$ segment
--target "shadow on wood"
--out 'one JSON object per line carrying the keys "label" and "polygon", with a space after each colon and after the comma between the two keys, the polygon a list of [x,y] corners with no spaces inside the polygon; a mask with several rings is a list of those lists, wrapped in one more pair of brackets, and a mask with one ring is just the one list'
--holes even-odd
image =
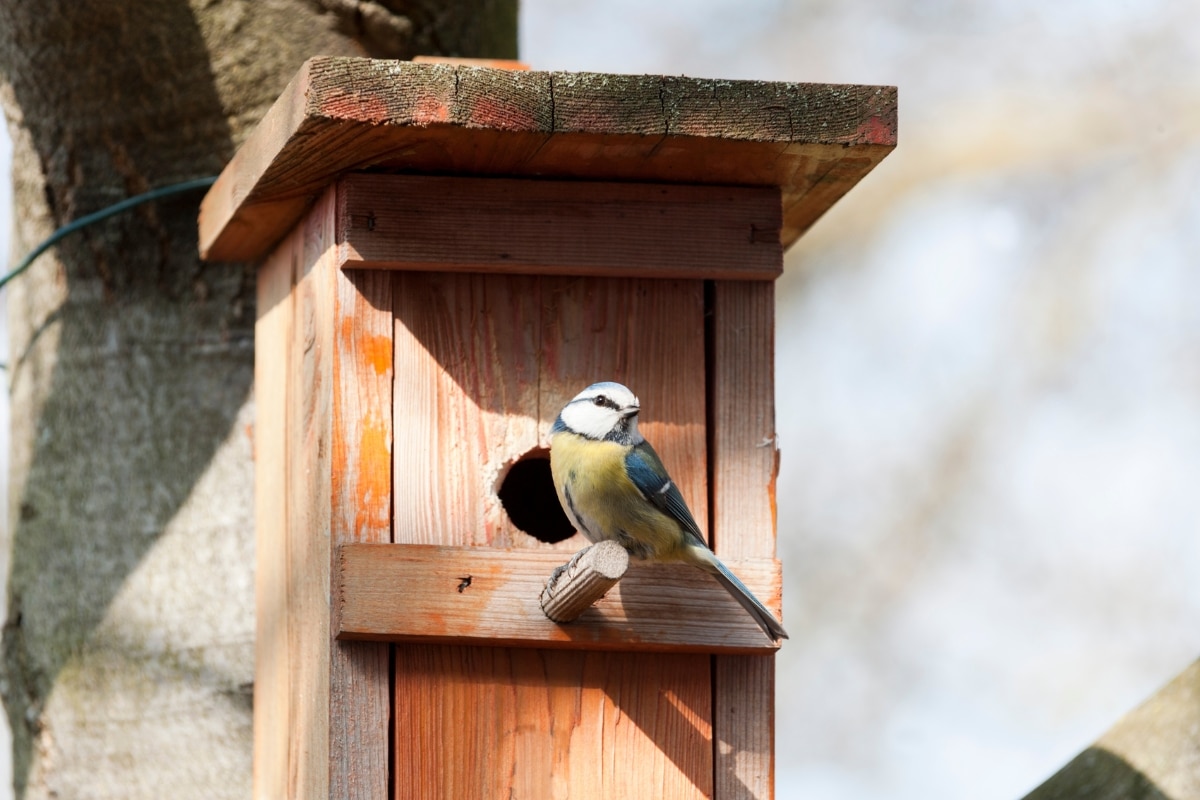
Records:
{"label": "shadow on wood", "polygon": [[[706,797],[712,794],[711,687],[709,657],[468,647],[396,646],[398,695],[425,699],[398,707],[396,767],[406,786],[422,786],[426,797],[475,797],[500,796],[553,797],[552,778],[577,787],[590,786],[596,796],[642,797],[646,787],[635,782],[650,771],[662,777],[654,792],[662,797]],[[446,770],[439,764],[484,764],[484,769]],[[606,741],[608,748],[572,747],[579,741]],[[620,754],[621,763],[603,763],[614,754]],[[552,720],[550,731],[540,729],[546,719]]]}
{"label": "shadow on wood", "polygon": [[1170,796],[1162,792],[1151,779],[1118,756],[1099,747],[1089,747],[1048,780],[1027,796],[1024,800],[1184,800],[1184,795]]}

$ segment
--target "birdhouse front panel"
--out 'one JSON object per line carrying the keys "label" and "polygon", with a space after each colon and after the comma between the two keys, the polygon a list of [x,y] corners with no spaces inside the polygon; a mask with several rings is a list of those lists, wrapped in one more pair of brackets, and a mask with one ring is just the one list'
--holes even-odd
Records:
{"label": "birdhouse front panel", "polygon": [[606,595],[571,624],[552,623],[539,609],[538,595],[551,571],[584,545],[558,506],[547,460],[550,428],[563,404],[596,380],[620,381],[640,396],[640,430],[653,444],[712,548],[778,617],[781,577],[775,556],[774,281],[787,246],[896,146],[895,88],[536,72],[319,57],[305,65],[211,190],[200,211],[200,247],[205,258],[264,260],[259,273],[256,342],[257,640],[254,791],[257,798],[688,797],[745,798],[773,796],[774,650],[778,647],[709,575],[684,564],[634,565]]}
{"label": "birdhouse front panel", "polygon": [[[643,433],[656,445],[696,515],[707,528],[706,383],[703,281],[627,280],[475,274],[395,272],[395,540],[409,543],[479,545],[498,547],[547,547],[535,534],[517,529],[501,504],[500,489],[510,469],[522,459],[548,459],[549,429],[562,406],[584,387],[599,380],[618,380],[635,389],[643,403]],[[553,546],[571,553],[587,543],[580,537]]]}
{"label": "birdhouse front panel", "polygon": [[[637,388],[645,411],[644,434],[656,444],[696,514],[707,525],[707,452],[704,290],[703,281],[395,272],[394,542],[562,550],[566,556],[588,544],[578,536],[550,544],[517,527],[499,497],[506,475],[522,460],[546,459],[549,427],[562,406],[585,385],[610,377]],[[400,644],[395,648],[395,784],[397,797],[491,797],[512,793],[520,797],[637,796],[651,774],[662,797],[704,797],[712,795],[712,658],[706,655],[673,655]],[[533,500],[516,496],[510,506]],[[476,585],[462,591],[488,591]]]}

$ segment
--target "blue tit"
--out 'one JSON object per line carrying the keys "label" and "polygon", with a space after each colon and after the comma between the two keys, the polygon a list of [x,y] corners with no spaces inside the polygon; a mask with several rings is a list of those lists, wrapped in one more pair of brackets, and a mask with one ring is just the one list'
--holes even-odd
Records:
{"label": "blue tit", "polygon": [[638,432],[637,419],[640,407],[637,397],[625,386],[610,381],[590,385],[563,408],[551,430],[551,473],[561,505],[574,526],[593,542],[610,539],[619,542],[633,557],[656,561],[683,561],[709,572],[749,613],[772,640],[788,637],[780,622],[710,550],[684,500],[653,448]]}

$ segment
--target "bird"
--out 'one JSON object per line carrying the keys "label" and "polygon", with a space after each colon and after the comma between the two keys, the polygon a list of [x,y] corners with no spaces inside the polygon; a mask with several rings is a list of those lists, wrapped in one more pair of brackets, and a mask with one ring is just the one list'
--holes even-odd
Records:
{"label": "bird", "polygon": [[710,573],[746,610],[773,641],[788,637],[782,625],[717,556],[708,547],[679,489],[649,442],[640,435],[637,425],[640,403],[634,392],[618,382],[605,381],[590,385],[564,406],[550,430],[551,473],[559,500],[571,523],[591,541],[615,540],[633,557],[643,560],[688,563]]}

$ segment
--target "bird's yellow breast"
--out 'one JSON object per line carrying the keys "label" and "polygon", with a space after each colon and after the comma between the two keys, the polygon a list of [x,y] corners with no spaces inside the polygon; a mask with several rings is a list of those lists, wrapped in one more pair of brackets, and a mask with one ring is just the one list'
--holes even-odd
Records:
{"label": "bird's yellow breast", "polygon": [[628,476],[625,461],[630,448],[614,442],[590,440],[569,432],[560,432],[553,435],[551,450],[551,469],[556,491],[565,510],[584,528],[583,533],[592,540],[616,539],[636,556],[656,560],[675,560],[681,558],[685,543],[684,532],[677,522],[649,502]]}

